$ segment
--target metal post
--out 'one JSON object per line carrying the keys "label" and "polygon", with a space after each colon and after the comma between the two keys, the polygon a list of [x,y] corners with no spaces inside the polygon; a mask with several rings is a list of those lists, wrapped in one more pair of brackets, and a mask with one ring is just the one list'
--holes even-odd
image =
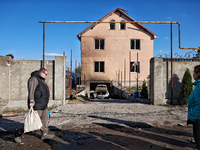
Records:
{"label": "metal post", "polygon": [[[80,71],[79,73],[79,94],[80,92]],[[79,70],[80,68],[80,62],[79,64]]]}
{"label": "metal post", "polygon": [[120,81],[119,83],[120,77],[120,71],[119,69],[118,76],[118,87],[119,85]]}
{"label": "metal post", "polygon": [[86,83],[85,79],[86,81],[85,72],[84,75],[84,84],[86,88],[86,84],[85,81]]}
{"label": "metal post", "polygon": [[68,83],[67,87],[69,96],[70,99],[70,89],[69,91],[70,83],[70,79],[69,68],[68,66],[67,73],[68,78],[67,81],[68,79],[67,85]]}
{"label": "metal post", "polygon": [[72,88],[72,48],[71,51],[71,58],[70,71],[70,96],[71,98]]}
{"label": "metal post", "polygon": [[75,60],[75,95],[77,92],[77,87],[76,89],[77,85],[77,60]]}
{"label": "metal post", "polygon": [[121,91],[122,89],[122,70],[121,72]]}
{"label": "metal post", "polygon": [[117,72],[119,71],[116,71],[116,75],[115,86],[117,86],[118,82],[117,84],[118,74]]}
{"label": "metal post", "polygon": [[64,92],[63,97],[63,105],[67,104],[65,103],[66,97],[66,65],[65,56],[65,52],[63,52],[64,63],[63,70],[64,71],[63,74],[64,78],[63,76],[64,80],[64,82],[63,91],[64,89],[63,94]]}
{"label": "metal post", "polygon": [[42,65],[44,69],[45,54],[45,23],[43,23],[43,65]]}
{"label": "metal post", "polygon": [[172,37],[173,39],[172,32],[172,22],[171,24],[171,104],[173,104],[173,40]]}
{"label": "metal post", "polygon": [[122,97],[122,70],[121,72],[121,99]]}
{"label": "metal post", "polygon": [[139,69],[138,71],[139,67],[138,56],[138,51],[137,53],[137,79],[136,77],[137,85],[137,93],[138,91],[138,73]]}
{"label": "metal post", "polygon": [[126,89],[126,57],[124,60],[124,86]]}
{"label": "metal post", "polygon": [[129,67],[130,65],[129,70],[130,68],[129,75],[129,96],[131,92],[131,84],[130,86],[131,78],[131,68],[130,63],[131,65],[130,61],[131,63],[131,51],[129,51]]}

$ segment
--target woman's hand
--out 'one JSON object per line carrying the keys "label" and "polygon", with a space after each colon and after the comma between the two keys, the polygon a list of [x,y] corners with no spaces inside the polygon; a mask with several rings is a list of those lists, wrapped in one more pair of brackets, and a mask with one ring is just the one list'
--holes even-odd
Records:
{"label": "woman's hand", "polygon": [[29,106],[32,107],[34,106],[34,103],[30,103]]}

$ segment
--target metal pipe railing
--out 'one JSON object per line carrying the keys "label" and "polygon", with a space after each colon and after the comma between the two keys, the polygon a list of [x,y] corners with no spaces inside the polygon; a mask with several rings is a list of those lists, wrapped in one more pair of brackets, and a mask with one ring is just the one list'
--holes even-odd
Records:
{"label": "metal pipe railing", "polygon": [[[155,21],[123,21],[123,23],[145,23],[158,24],[178,24],[179,38],[179,48],[182,49],[200,49],[199,47],[195,48],[182,48],[181,45],[180,30],[180,22],[171,22]],[[122,23],[121,21],[112,21],[114,22],[106,21],[39,21],[39,23],[43,23],[43,25],[46,23]],[[46,27],[43,27],[43,31],[44,29]]]}
{"label": "metal pipe railing", "polygon": [[[181,46],[180,29],[180,22],[171,22],[155,21],[123,21],[123,23],[137,23],[135,24],[143,23],[160,24],[171,24],[171,104],[173,100],[173,62],[172,45],[172,24],[178,24],[179,38],[179,49],[200,49],[200,47],[196,48],[182,48]],[[121,23],[121,21],[111,21],[113,22],[107,21],[39,21],[39,23],[43,23],[43,68],[44,66],[44,57],[45,51],[44,53],[45,49],[45,23]],[[130,72],[129,74],[129,89],[130,87]],[[130,93],[130,88],[129,90],[129,95]],[[85,74],[84,77],[85,79]]]}

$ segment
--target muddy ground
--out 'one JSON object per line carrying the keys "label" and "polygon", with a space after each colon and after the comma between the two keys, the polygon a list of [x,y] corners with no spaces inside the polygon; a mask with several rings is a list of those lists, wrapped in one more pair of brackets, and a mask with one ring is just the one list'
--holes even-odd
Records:
{"label": "muddy ground", "polygon": [[24,114],[21,113],[14,117],[6,117],[0,118],[0,150],[14,150],[18,149],[23,150],[31,149],[44,150],[53,150],[57,149],[62,150],[66,149],[71,150],[147,150],[193,150],[196,145],[188,141],[188,139],[193,139],[192,130],[192,125],[186,126],[187,108],[183,106],[168,107],[164,106],[155,106],[147,104],[137,103],[126,100],[113,100],[111,99],[107,100],[96,100],[80,101],[77,103],[74,101],[70,101],[64,106],[60,106],[50,111],[51,116],[49,126],[50,132],[55,134],[55,138],[44,141],[40,140],[41,132],[37,131],[26,134],[23,135],[22,143],[15,143],[13,137],[13,131],[15,128],[23,125]]}

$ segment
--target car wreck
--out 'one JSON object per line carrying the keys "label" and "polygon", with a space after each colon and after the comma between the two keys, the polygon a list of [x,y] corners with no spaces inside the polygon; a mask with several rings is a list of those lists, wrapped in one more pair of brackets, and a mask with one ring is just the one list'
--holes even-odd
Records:
{"label": "car wreck", "polygon": [[98,84],[95,89],[94,94],[93,92],[93,97],[96,98],[102,99],[110,97],[109,96],[109,92],[106,85],[104,84]]}

